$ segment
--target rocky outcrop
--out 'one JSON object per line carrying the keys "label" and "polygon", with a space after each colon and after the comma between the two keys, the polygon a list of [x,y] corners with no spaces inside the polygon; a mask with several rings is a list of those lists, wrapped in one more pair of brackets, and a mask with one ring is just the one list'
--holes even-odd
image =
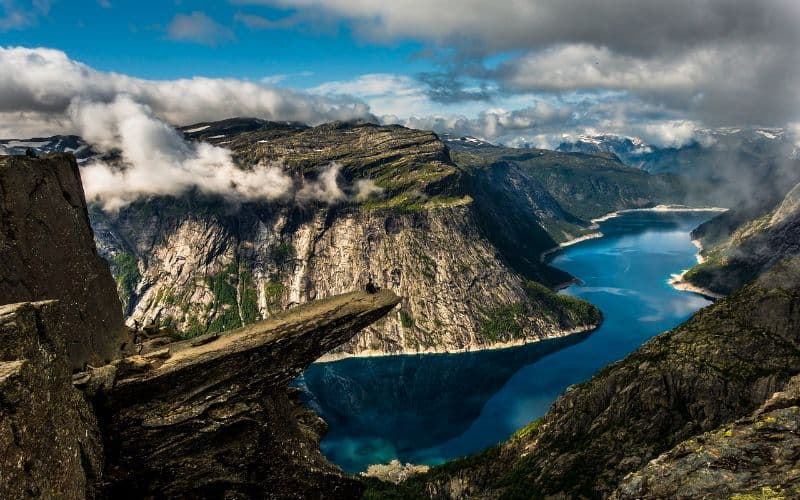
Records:
{"label": "rocky outcrop", "polygon": [[384,190],[380,196],[361,201],[354,199],[332,206],[316,203],[245,203],[234,208],[219,201],[192,194],[179,199],[158,198],[136,203],[113,214],[96,209],[91,213],[101,252],[111,260],[126,307],[129,325],[157,323],[193,335],[218,332],[268,317],[299,303],[362,288],[371,276],[379,287],[393,290],[403,297],[403,306],[338,349],[338,355],[432,352],[451,352],[525,343],[591,329],[600,322],[599,312],[585,303],[558,299],[550,290],[528,283],[534,279],[554,286],[572,278],[540,262],[536,245],[527,244],[542,235],[543,249],[555,244],[537,225],[535,217],[520,224],[502,219],[517,207],[487,209],[472,197],[468,172],[451,162],[448,148],[431,132],[363,124],[329,124],[313,128],[248,120],[232,120],[211,124],[197,124],[187,128],[188,138],[223,143],[244,167],[260,162],[278,162],[295,178],[299,190],[335,161],[341,165],[339,183],[346,192],[359,181],[372,180]]}
{"label": "rocky outcrop", "polygon": [[693,285],[707,289],[718,294],[730,293],[770,269],[780,261],[800,255],[800,185],[796,185],[773,210],[749,217],[745,214],[715,218],[696,230],[693,236],[701,241],[704,247],[702,252],[703,262],[686,272],[683,279]]}
{"label": "rocky outcrop", "polygon": [[427,474],[413,478],[404,486],[433,497],[470,498],[561,496],[598,498],[611,494],[626,475],[645,466],[649,461],[687,439],[747,416],[800,371],[800,261],[794,260],[777,265],[754,283],[702,310],[678,328],[655,337],[625,359],[607,367],[587,382],[567,389],[542,419],[522,430],[508,442],[482,454],[433,469]]}
{"label": "rocky outcrop", "polygon": [[754,498],[795,498],[800,496],[800,472],[796,469],[800,459],[800,376],[794,376],[781,392],[776,393],[752,414],[742,419],[687,440],[651,462],[641,470],[626,477],[611,497],[616,499],[703,498]]}
{"label": "rocky outcrop", "polygon": [[102,388],[97,396],[102,431],[106,441],[106,496],[111,498],[161,496],[165,497],[286,498],[332,497],[337,498],[358,498],[361,484],[324,459],[317,446],[326,425],[315,415],[301,406],[287,387],[310,363],[395,307],[400,299],[389,290],[373,294],[358,292],[303,304],[272,319],[219,335],[142,349],[141,354],[118,362],[112,384],[105,373],[90,372],[83,384],[90,387],[95,376],[102,380]]}
{"label": "rocky outcrop", "polygon": [[76,162],[72,155],[54,155],[40,160],[16,156],[0,157],[0,262],[0,304],[57,299],[64,306],[62,320],[70,368],[82,369],[85,364],[100,365],[119,357],[124,346],[130,339],[120,313],[121,307],[107,263],[96,251]]}
{"label": "rocky outcrop", "polygon": [[96,483],[102,473],[103,455],[102,441],[94,414],[81,393],[72,386],[69,360],[66,354],[66,335],[73,332],[64,328],[66,315],[61,303],[47,302],[11,304],[0,306],[0,497],[9,499],[22,498],[80,498],[97,496]]}

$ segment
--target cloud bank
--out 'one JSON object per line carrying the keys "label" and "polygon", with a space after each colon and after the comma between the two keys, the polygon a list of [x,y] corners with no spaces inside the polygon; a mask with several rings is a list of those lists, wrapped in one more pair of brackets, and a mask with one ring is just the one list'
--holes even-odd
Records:
{"label": "cloud bank", "polygon": [[75,133],[79,131],[67,111],[75,98],[85,102],[112,103],[121,95],[129,96],[133,101],[148,106],[154,116],[171,124],[179,125],[242,116],[256,117],[276,121],[298,121],[313,125],[334,120],[373,119],[367,104],[357,99],[340,97],[336,98],[323,97],[236,79],[218,79],[198,77],[187,79],[157,81],[136,78],[116,73],[99,71],[69,58],[64,52],[52,49],[11,47],[0,49],[0,133],[4,136],[19,135],[20,119],[24,119],[24,130],[27,135],[50,135],[58,133]]}
{"label": "cloud bank", "polygon": [[359,0],[236,0],[240,4],[267,4],[292,9],[299,13],[318,12],[349,24],[354,32],[371,41],[417,40],[426,43],[441,71],[419,75],[431,99],[439,102],[486,100],[495,95],[529,93],[557,95],[611,91],[623,92],[629,97],[680,115],[679,119],[702,122],[708,126],[741,125],[781,126],[800,118],[800,24],[800,3],[795,0],[605,0],[599,3],[585,0],[503,0],[491,3],[480,0],[408,0],[393,2],[366,2]]}
{"label": "cloud bank", "polygon": [[337,183],[340,168],[337,164],[326,168],[317,180],[311,180],[298,187],[279,165],[254,165],[243,169],[233,163],[231,150],[201,142],[188,142],[170,125],[215,120],[235,116],[251,116],[280,121],[300,121],[313,124],[335,120],[373,119],[366,104],[356,99],[322,97],[239,80],[198,78],[169,81],[149,81],[118,74],[101,72],[68,58],[62,51],[48,49],[0,48],[0,133],[6,136],[35,136],[75,133],[99,150],[121,154],[121,162],[111,165],[102,161],[93,161],[81,168],[87,198],[110,210],[115,210],[146,196],[172,195],[177,196],[192,190],[221,197],[231,202],[288,200],[292,198],[301,203],[319,202],[333,204],[362,196],[362,188],[355,185],[347,195]]}

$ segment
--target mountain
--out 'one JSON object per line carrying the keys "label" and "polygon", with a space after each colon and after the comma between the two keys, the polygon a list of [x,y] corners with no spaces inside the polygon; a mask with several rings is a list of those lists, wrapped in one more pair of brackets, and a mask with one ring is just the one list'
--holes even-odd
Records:
{"label": "mountain", "polygon": [[[704,494],[761,492],[762,488],[797,492],[798,476],[788,470],[800,455],[792,432],[796,431],[796,383],[800,362],[800,258],[782,262],[735,293],[697,312],[683,325],[653,338],[628,357],[603,369],[589,381],[569,388],[540,420],[531,423],[506,442],[482,453],[433,468],[396,487],[370,480],[368,499],[393,494],[405,498],[603,498],[612,496],[626,498],[700,497]],[[753,451],[762,450],[756,461]],[[773,394],[786,388],[787,394]]]}
{"label": "mountain", "polygon": [[[113,213],[91,205],[90,214],[100,253],[110,261],[130,325],[155,323],[194,335],[235,328],[309,300],[363,287],[370,275],[380,287],[393,289],[404,297],[401,309],[339,349],[342,353],[452,351],[527,342],[594,328],[600,320],[599,312],[585,303],[555,295],[547,287],[570,281],[572,277],[543,263],[539,255],[560,243],[595,230],[589,219],[620,209],[653,205],[665,201],[669,184],[609,157],[548,152],[529,158],[531,151],[496,148],[484,142],[459,138],[456,142],[479,148],[468,154],[430,132],[360,123],[333,123],[311,128],[301,124],[238,118],[219,122],[194,124],[181,129],[188,140],[205,141],[229,148],[242,169],[258,163],[278,164],[293,180],[297,191],[314,184],[334,164],[339,167],[337,179],[348,198],[334,203],[290,201],[235,204],[194,192],[178,197],[149,197]],[[371,198],[359,198],[356,190],[365,180],[373,183]],[[589,181],[567,187],[582,176]]]}
{"label": "mountain", "polygon": [[622,137],[611,135],[581,136],[574,140],[562,142],[557,149],[561,151],[576,151],[596,154],[602,152],[613,154],[626,164],[655,173],[671,174],[679,178],[686,197],[681,202],[692,205],[711,205],[732,208],[751,214],[765,206],[774,206],[786,193],[786,188],[800,182],[800,164],[796,146],[788,133],[782,129],[735,128],[697,130],[691,142],[679,147],[659,147],[636,138]]}

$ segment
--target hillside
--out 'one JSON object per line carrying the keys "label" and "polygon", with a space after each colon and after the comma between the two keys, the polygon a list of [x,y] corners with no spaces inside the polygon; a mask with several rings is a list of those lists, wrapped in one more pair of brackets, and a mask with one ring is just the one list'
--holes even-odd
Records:
{"label": "hillside", "polygon": [[683,276],[684,280],[696,286],[721,294],[730,293],[761,274],[782,260],[800,255],[800,184],[798,184],[785,197],[777,207],[766,213],[749,219],[739,212],[730,217],[721,217],[711,220],[694,231],[693,236],[703,244],[703,262],[692,268]]}

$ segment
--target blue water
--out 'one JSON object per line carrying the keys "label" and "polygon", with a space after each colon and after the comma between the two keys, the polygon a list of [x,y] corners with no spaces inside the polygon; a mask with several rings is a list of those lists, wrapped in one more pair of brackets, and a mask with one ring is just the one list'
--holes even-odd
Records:
{"label": "blue water", "polygon": [[544,414],[550,405],[568,386],[586,380],[603,367],[622,358],[656,334],[680,324],[696,310],[711,303],[699,295],[675,290],[667,282],[669,276],[695,264],[696,247],[690,241],[689,231],[711,216],[707,213],[674,213],[636,212],[603,222],[600,229],[606,236],[574,245],[555,256],[551,263],[583,281],[561,292],[585,299],[601,308],[606,320],[595,332],[516,348],[449,355],[419,355],[348,359],[333,363],[313,364],[297,382],[305,391],[305,401],[329,423],[329,432],[320,445],[325,456],[348,472],[361,472],[374,463],[385,463],[397,457],[403,462],[433,465],[486,448],[506,439],[516,430]]}

